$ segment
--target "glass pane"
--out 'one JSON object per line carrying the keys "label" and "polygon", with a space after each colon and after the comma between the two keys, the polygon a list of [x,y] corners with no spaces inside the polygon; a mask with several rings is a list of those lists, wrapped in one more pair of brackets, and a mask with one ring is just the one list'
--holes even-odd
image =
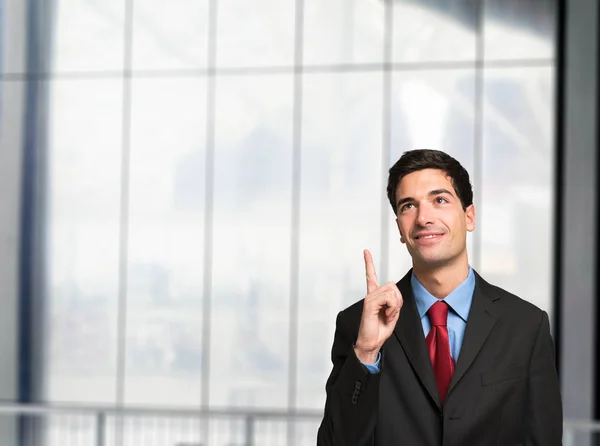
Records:
{"label": "glass pane", "polygon": [[[245,445],[249,443],[254,445],[258,445],[285,444],[285,439],[281,442],[275,442],[276,437],[271,433],[266,438],[266,442],[260,437],[256,431],[260,429],[260,422],[261,418],[246,420],[238,416],[229,416],[225,417],[213,417],[209,420],[207,432],[206,431],[201,444],[212,445]],[[248,427],[246,423],[250,423],[255,433],[254,438],[249,442],[246,437]]]}
{"label": "glass pane", "polygon": [[[475,71],[468,69],[447,70],[398,72],[394,75],[391,118],[391,158],[389,162],[390,167],[399,159],[404,151],[416,149],[436,149],[445,151],[458,160],[469,173],[473,184],[474,174],[475,128]],[[399,280],[412,265],[412,261],[404,245],[400,244],[400,238],[392,208],[389,206],[390,225],[389,232],[390,271],[397,272],[392,280]],[[467,236],[467,251],[472,254],[472,237],[477,235],[477,230]]]}
{"label": "glass pane", "polygon": [[126,353],[126,402],[131,404],[184,405],[198,406],[200,402],[202,348],[202,282],[204,239],[205,164],[206,78],[139,80],[133,82],[132,97],[130,175],[128,277]]}
{"label": "glass pane", "polygon": [[553,139],[554,93],[553,67],[541,68],[498,69],[485,71],[484,137],[483,154],[483,207],[479,211],[480,230],[482,238],[482,272],[488,280],[547,310],[551,310],[551,282],[553,248],[554,194],[554,143]]}
{"label": "glass pane", "polygon": [[[314,419],[297,419],[290,423],[293,427],[295,435],[295,443],[292,443],[296,446],[313,446],[315,443],[315,439],[317,436],[317,432],[320,425],[320,418]],[[321,406],[320,410],[324,409]]]}
{"label": "glass pane", "polygon": [[[162,414],[162,416],[142,415],[130,415],[123,418],[121,422],[109,418],[106,429],[106,446],[203,446],[200,436],[200,423],[197,417],[189,415],[179,416]],[[90,442],[85,445],[96,445],[97,443]],[[113,441],[120,437],[120,441]]]}
{"label": "glass pane", "polygon": [[133,69],[189,69],[205,67],[207,62],[207,45],[209,1],[181,0],[172,1],[156,0],[143,0],[135,3],[133,19]]}
{"label": "glass pane", "polygon": [[0,26],[2,30],[0,34],[0,73],[24,73],[26,70],[26,43],[27,38],[26,27],[27,21],[26,6],[26,2],[19,0],[4,0],[0,5]]}
{"label": "glass pane", "polygon": [[122,80],[58,81],[49,83],[48,128],[48,181],[45,189],[47,204],[45,294],[47,298],[47,332],[45,350],[46,372],[45,399],[54,401],[115,403],[116,365],[118,345],[117,327],[120,212],[122,93]]}
{"label": "glass pane", "polygon": [[[8,230],[3,235],[7,236],[12,230],[7,229],[14,225],[18,226],[17,217],[19,213],[17,204],[22,194],[20,180],[22,176],[20,170],[15,168],[22,165],[24,136],[23,127],[23,118],[25,114],[28,83],[23,81],[13,81],[1,80],[0,85],[0,182],[0,189],[6,194],[0,206],[4,211],[0,226]],[[16,276],[8,280],[17,280]],[[15,248],[18,243],[15,239]],[[4,270],[5,264],[0,269]]]}
{"label": "glass pane", "polygon": [[516,59],[553,58],[555,53],[556,0],[485,0],[484,36],[485,54],[485,59]]}
{"label": "glass pane", "polygon": [[383,62],[385,14],[385,2],[378,0],[331,0],[327,1],[315,0],[306,0],[304,7],[304,54],[303,58],[305,64],[335,64],[370,63]]}
{"label": "glass pane", "polygon": [[476,26],[479,13],[480,0],[419,0],[393,0],[393,52],[394,62],[412,62],[455,61],[476,60]]}
{"label": "glass pane", "polygon": [[51,58],[49,66],[51,71],[102,71],[119,70],[123,68],[125,27],[124,23],[125,7],[125,0],[104,0],[100,1],[86,0],[62,0],[58,2],[44,0],[46,19],[40,21],[51,30],[50,40],[52,45]]}
{"label": "glass pane", "polygon": [[[19,401],[19,393],[26,378],[24,374],[20,374],[21,356],[19,333],[21,324],[19,313],[21,308],[33,312],[37,322],[41,312],[37,304],[33,308],[23,299],[25,290],[21,289],[19,285],[22,273],[38,269],[31,266],[21,269],[23,258],[32,259],[31,255],[22,249],[20,234],[27,236],[34,234],[22,234],[26,229],[31,231],[30,226],[25,226],[22,217],[22,205],[25,198],[23,188],[23,177],[25,169],[25,136],[23,119],[25,115],[26,105],[27,82],[1,80],[0,85],[0,189],[2,198],[0,200],[0,284],[2,284],[2,300],[0,316],[0,355],[1,367],[0,396],[4,405]],[[24,429],[30,416],[5,411],[0,417],[0,443],[9,445],[18,444],[23,437],[19,438],[20,429]],[[37,323],[27,325],[32,340],[42,338],[44,334]],[[36,385],[40,370],[36,367],[31,372]],[[37,220],[32,226],[40,228]],[[37,260],[37,256],[32,257]]]}
{"label": "glass pane", "polygon": [[363,298],[366,290],[363,251],[366,247],[371,251],[378,266],[381,262],[380,249],[382,179],[382,129],[383,96],[382,77],[380,73],[360,74],[313,74],[304,76],[304,88],[302,126],[302,175],[300,245],[299,308],[297,403],[299,407],[323,410],[324,404],[324,385],[331,368],[329,357],[337,313],[349,305]]}
{"label": "glass pane", "polygon": [[219,0],[218,6],[217,61],[218,66],[251,66],[256,67],[278,65],[292,66],[294,60],[295,0],[257,0],[250,2],[246,0]]}
{"label": "glass pane", "polygon": [[213,244],[213,285],[211,325],[211,385],[210,402],[212,406],[287,407],[288,363],[292,172],[292,109],[293,75],[264,75],[248,77],[228,77],[219,79],[217,86],[215,185]]}

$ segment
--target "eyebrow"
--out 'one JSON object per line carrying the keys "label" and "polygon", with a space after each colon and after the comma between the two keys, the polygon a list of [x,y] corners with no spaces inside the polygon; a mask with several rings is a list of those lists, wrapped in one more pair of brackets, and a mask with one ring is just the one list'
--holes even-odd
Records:
{"label": "eyebrow", "polygon": [[[449,190],[445,189],[441,188],[443,189],[437,189],[433,190],[428,193],[429,196],[436,196],[444,194],[447,194],[451,196],[455,196]],[[397,208],[406,203],[415,201],[414,198],[410,197],[406,197],[400,199],[397,204]]]}

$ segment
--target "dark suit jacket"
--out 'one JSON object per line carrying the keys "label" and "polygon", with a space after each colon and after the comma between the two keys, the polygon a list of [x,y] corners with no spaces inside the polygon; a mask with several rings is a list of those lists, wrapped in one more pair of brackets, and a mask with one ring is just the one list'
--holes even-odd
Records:
{"label": "dark suit jacket", "polygon": [[553,347],[547,314],[533,305],[485,281],[476,272],[476,284],[463,342],[446,401],[442,408],[426,345],[421,322],[411,288],[410,272],[398,283],[404,302],[394,332],[383,345],[380,374],[371,375],[356,357],[353,347],[357,337],[363,306],[362,300],[339,313],[332,352],[333,369],[326,385],[327,397],[324,415],[318,434],[318,446],[509,446],[526,445],[553,446],[562,444],[562,407]]}

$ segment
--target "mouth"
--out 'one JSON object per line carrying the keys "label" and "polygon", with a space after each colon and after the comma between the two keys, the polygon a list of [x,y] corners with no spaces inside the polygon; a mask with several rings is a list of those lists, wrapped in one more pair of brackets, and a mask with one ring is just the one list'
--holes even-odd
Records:
{"label": "mouth", "polygon": [[429,233],[425,234],[421,234],[414,237],[417,242],[420,243],[425,243],[436,242],[441,239],[444,235],[443,233]]}

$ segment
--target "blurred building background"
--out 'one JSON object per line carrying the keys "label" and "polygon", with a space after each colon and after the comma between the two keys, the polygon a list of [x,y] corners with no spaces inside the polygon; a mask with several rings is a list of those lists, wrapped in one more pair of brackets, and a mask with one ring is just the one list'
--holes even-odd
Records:
{"label": "blurred building background", "polygon": [[547,310],[553,322],[570,444],[591,444],[588,422],[600,416],[596,382],[599,369],[596,298],[597,207],[598,4],[594,0],[5,0],[0,1],[0,278],[3,291],[0,315],[0,433],[3,445],[313,445],[325,400],[324,384],[331,369],[329,356],[337,312],[365,295],[362,249],[372,250],[381,281],[397,281],[410,266],[385,195],[386,171],[406,149],[435,148],[451,153],[472,173],[479,227],[468,239],[471,264],[487,279]]}

